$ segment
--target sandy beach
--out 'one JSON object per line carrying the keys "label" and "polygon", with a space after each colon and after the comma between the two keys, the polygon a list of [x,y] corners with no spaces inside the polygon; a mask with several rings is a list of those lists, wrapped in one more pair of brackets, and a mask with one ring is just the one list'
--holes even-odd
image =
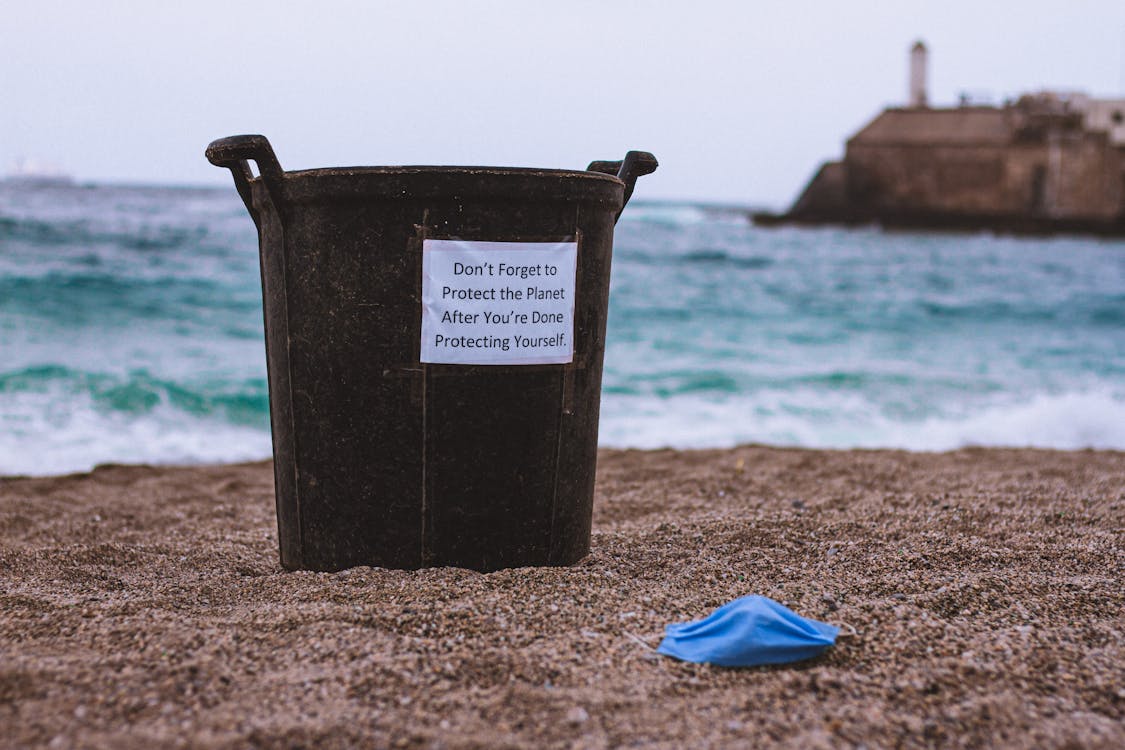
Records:
{"label": "sandy beach", "polygon": [[[485,575],[454,568],[411,572],[358,568],[334,574],[286,573],[279,568],[269,463],[178,468],[109,465],[78,476],[0,479],[0,745],[7,747],[583,747],[1123,747],[1125,739],[1125,452],[972,449],[937,454],[746,447],[711,451],[602,451],[591,556],[570,569],[514,569]],[[801,613],[855,630],[822,658],[795,666],[733,670],[681,663],[652,653],[666,623],[700,618],[719,605],[749,592],[771,596]]]}

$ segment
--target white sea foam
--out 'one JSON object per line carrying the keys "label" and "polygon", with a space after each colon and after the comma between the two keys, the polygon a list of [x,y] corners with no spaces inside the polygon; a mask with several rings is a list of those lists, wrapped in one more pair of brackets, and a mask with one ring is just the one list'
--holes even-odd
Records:
{"label": "white sea foam", "polygon": [[45,475],[88,470],[101,463],[187,464],[252,460],[270,457],[271,448],[269,431],[228,423],[216,417],[196,417],[164,404],[142,415],[99,410],[87,395],[59,399],[58,394],[23,393],[0,400],[0,475],[20,474]]}
{"label": "white sea foam", "polygon": [[1104,391],[1033,396],[1025,400],[993,405],[962,415],[932,416],[916,420],[893,419],[882,414],[876,406],[853,394],[774,393],[716,399],[695,396],[661,399],[650,397],[618,396],[607,398],[602,407],[601,442],[605,447],[668,448],[730,447],[744,442],[824,448],[899,448],[913,450],[948,450],[970,445],[1072,449],[1090,448],[1125,449],[1125,397]]}
{"label": "white sea foam", "polygon": [[[960,416],[936,416],[910,421],[888,418],[856,395],[776,393],[718,398],[689,395],[667,398],[609,395],[602,405],[601,444],[607,448],[712,448],[754,443],[821,448],[895,448],[932,451],[954,449],[968,445],[1070,449],[1092,448],[1125,450],[1125,399],[1103,391],[1034,396],[1026,401],[1000,404]],[[8,395],[0,406],[0,474],[51,474],[88,470],[99,463],[187,464],[267,459],[271,451],[269,431],[231,424],[218,418],[190,416],[164,404],[142,415],[102,411],[83,398],[46,405],[26,392],[14,400]]]}

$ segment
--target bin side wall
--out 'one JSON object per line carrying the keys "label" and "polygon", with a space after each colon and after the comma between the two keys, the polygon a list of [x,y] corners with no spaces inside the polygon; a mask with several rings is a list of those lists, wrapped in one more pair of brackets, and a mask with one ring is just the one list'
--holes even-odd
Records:
{"label": "bin side wall", "polygon": [[316,569],[337,569],[361,564],[406,568],[421,566],[422,519],[418,510],[422,502],[422,415],[413,320],[418,301],[413,289],[420,272],[420,257],[404,252],[423,213],[422,207],[404,202],[389,204],[342,204],[306,206],[292,212],[286,232],[286,257],[289,282],[289,334],[288,343],[294,418],[296,479],[305,566]]}
{"label": "bin side wall", "polygon": [[267,361],[271,429],[274,464],[275,493],[281,564],[288,569],[299,569],[303,566],[295,476],[291,394],[287,350],[288,331],[283,222],[260,182],[253,187],[252,200],[261,222],[259,230],[259,254],[263,299],[263,312]]}
{"label": "bin side wall", "polygon": [[[299,551],[286,566],[329,571],[362,564],[406,569],[430,565],[454,565],[481,570],[573,562],[588,553],[614,209],[540,197],[522,200],[340,201],[283,206],[285,294],[267,299],[267,318],[283,316],[287,328],[267,340],[271,372],[284,370],[285,378],[271,378],[271,413],[275,420],[275,448],[289,441],[291,459],[278,455],[278,477],[290,470],[291,481],[277,483],[282,537],[298,540]],[[425,237],[497,241],[538,241],[579,237],[574,363],[566,365],[506,366],[423,365],[419,361],[422,244]],[[288,386],[289,399],[273,398],[274,384]]]}
{"label": "bin side wall", "polygon": [[[574,362],[567,365],[529,366],[485,366],[427,365],[426,503],[430,513],[428,564],[459,566],[485,570],[552,563],[552,536],[583,525],[568,520],[563,529],[556,528],[557,516],[588,512],[589,497],[578,497],[561,480],[559,468],[563,455],[573,451],[566,427],[575,417],[564,414],[564,400],[583,402],[578,412],[588,414],[588,390],[575,394],[572,373],[587,368],[592,355],[600,359],[601,339],[591,339],[589,320],[597,317],[599,286],[607,286],[608,279],[596,279],[590,271],[610,248],[588,243],[575,202],[507,201],[452,205],[430,211],[426,228],[427,237],[486,241],[527,242],[578,239]],[[577,546],[588,547],[588,534]],[[592,477],[592,465],[581,472]]]}
{"label": "bin side wall", "polygon": [[582,239],[577,293],[582,301],[576,311],[575,342],[581,342],[581,356],[564,371],[564,392],[560,423],[560,447],[557,472],[556,502],[552,520],[550,564],[567,565],[578,561],[589,552],[595,483],[602,372],[605,348],[614,225],[614,214],[585,206],[579,208],[578,223]]}

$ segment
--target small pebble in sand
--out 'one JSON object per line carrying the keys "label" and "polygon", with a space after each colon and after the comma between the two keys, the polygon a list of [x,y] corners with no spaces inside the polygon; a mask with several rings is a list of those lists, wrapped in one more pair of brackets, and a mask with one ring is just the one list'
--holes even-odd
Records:
{"label": "small pebble in sand", "polygon": [[580,706],[576,706],[569,710],[566,716],[567,723],[575,726],[585,723],[589,718],[588,712]]}

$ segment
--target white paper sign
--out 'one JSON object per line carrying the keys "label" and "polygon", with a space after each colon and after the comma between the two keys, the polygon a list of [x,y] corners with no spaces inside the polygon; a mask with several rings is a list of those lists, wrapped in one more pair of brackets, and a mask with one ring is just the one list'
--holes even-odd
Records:
{"label": "white paper sign", "polygon": [[486,242],[426,239],[423,243],[422,284],[421,362],[461,364],[551,364],[572,362],[574,349],[574,321],[577,242]]}

